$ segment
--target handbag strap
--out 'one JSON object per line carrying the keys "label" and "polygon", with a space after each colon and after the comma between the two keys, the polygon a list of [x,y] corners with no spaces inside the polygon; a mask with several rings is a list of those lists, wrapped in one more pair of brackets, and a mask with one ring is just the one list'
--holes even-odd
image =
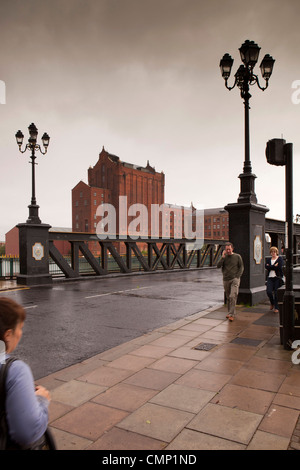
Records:
{"label": "handbag strap", "polygon": [[7,375],[10,364],[16,360],[17,359],[12,357],[7,359],[4,364],[1,365],[0,372],[0,411],[5,410],[5,409],[6,387],[5,389],[6,379]]}

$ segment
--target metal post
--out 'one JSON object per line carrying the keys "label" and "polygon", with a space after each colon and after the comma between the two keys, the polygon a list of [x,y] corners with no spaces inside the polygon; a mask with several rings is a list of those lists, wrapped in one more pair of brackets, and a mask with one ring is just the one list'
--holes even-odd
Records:
{"label": "metal post", "polygon": [[27,223],[38,224],[42,223],[39,217],[39,206],[37,205],[35,187],[35,165],[36,165],[35,161],[36,157],[35,154],[35,150],[36,149],[32,148],[31,160],[32,168],[32,189],[31,204],[28,206],[29,210],[29,216],[27,220]]}
{"label": "metal post", "polygon": [[240,181],[240,193],[238,199],[238,203],[257,203],[257,198],[255,192],[255,180],[256,176],[252,172],[252,166],[250,158],[250,126],[249,111],[250,107],[249,102],[251,96],[249,92],[249,84],[245,77],[243,86],[244,86],[241,94],[244,100],[244,161],[243,172],[239,175]]}
{"label": "metal post", "polygon": [[244,102],[244,108],[245,124],[244,122],[245,128],[245,156],[243,172],[246,173],[252,173],[252,168],[250,158],[250,136],[249,115],[249,110],[250,108],[249,103],[249,99],[251,96],[249,93],[249,86],[247,81],[246,84],[247,90],[245,91]]}
{"label": "metal post", "polygon": [[286,208],[287,236],[286,259],[286,288],[283,300],[283,343],[284,349],[291,349],[291,346],[293,338],[295,299],[295,295],[293,289],[293,144],[289,143],[284,146],[284,148],[286,159]]}
{"label": "metal post", "polygon": [[32,205],[36,205],[35,187],[35,156],[34,149],[32,149],[32,153],[31,158],[32,162],[32,194],[31,203]]}

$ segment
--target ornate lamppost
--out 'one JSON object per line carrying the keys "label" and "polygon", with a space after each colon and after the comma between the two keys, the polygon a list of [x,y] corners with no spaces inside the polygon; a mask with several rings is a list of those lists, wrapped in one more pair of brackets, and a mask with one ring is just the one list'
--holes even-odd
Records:
{"label": "ornate lamppost", "polygon": [[251,97],[250,87],[256,85],[262,92],[269,86],[269,80],[273,70],[274,60],[269,54],[265,55],[260,65],[262,77],[265,81],[264,86],[261,85],[258,77],[254,72],[254,68],[258,61],[260,48],[254,41],[246,40],[239,49],[242,62],[235,74],[233,85],[229,86],[228,82],[233,64],[232,58],[227,52],[220,61],[221,73],[227,89],[231,90],[236,87],[240,90],[240,94],[244,104],[244,161],[243,172],[239,175],[240,181],[240,192],[237,203],[228,204],[225,208],[229,214],[229,237],[236,249],[242,256],[245,268],[241,281],[238,301],[252,305],[259,302],[265,298],[264,244],[265,240],[265,214],[269,209],[265,206],[258,204],[254,186],[255,176],[252,172],[252,167],[250,157],[249,102]]}
{"label": "ornate lamppost", "polygon": [[250,90],[250,86],[257,85],[260,90],[264,91],[268,86],[270,77],[272,73],[273,67],[275,60],[268,54],[265,55],[260,65],[261,72],[262,76],[265,81],[265,86],[261,86],[258,77],[253,71],[259,57],[260,47],[253,41],[246,40],[239,49],[243,65],[240,66],[235,74],[235,78],[233,86],[228,86],[228,80],[230,76],[232,67],[234,60],[227,52],[220,61],[220,67],[222,75],[225,81],[225,85],[228,90],[232,90],[236,85],[240,90],[241,97],[244,101],[245,127],[245,155],[243,173],[239,176],[241,180],[241,191],[237,202],[258,202],[254,190],[254,180],[256,176],[252,174],[252,168],[250,158],[250,143],[249,120],[249,101],[251,97]]}
{"label": "ornate lamppost", "polygon": [[35,190],[35,178],[36,152],[38,151],[45,155],[49,146],[50,136],[46,133],[43,134],[42,139],[43,149],[37,142],[38,130],[33,123],[29,126],[29,137],[28,142],[25,146],[24,150],[22,150],[24,136],[20,129],[15,135],[17,143],[20,153],[25,153],[28,149],[31,153],[32,177],[32,188],[31,203],[29,206],[29,216],[26,222],[18,224],[19,232],[19,247],[20,273],[17,277],[18,284],[33,285],[48,284],[52,282],[52,278],[49,273],[49,230],[51,226],[47,224],[41,223],[38,212],[40,207],[37,204]]}
{"label": "ornate lamppost", "polygon": [[35,191],[35,167],[36,151],[40,151],[44,155],[46,155],[49,144],[50,138],[48,134],[44,133],[42,137],[42,141],[44,149],[44,152],[41,147],[37,142],[38,130],[33,122],[28,128],[30,136],[24,150],[21,149],[23,143],[24,135],[19,129],[15,135],[19,150],[21,153],[25,153],[27,150],[31,151],[32,176],[32,191],[31,204],[27,207],[29,207],[29,218],[27,219],[27,223],[33,223],[31,224],[41,223],[38,213],[39,206],[37,205]]}

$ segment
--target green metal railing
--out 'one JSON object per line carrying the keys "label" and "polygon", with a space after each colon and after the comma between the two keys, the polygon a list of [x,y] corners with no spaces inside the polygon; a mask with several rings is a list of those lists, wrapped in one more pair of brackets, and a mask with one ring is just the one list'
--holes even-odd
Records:
{"label": "green metal railing", "polygon": [[13,279],[18,273],[19,275],[19,258],[15,257],[0,257],[0,278],[8,278]]}

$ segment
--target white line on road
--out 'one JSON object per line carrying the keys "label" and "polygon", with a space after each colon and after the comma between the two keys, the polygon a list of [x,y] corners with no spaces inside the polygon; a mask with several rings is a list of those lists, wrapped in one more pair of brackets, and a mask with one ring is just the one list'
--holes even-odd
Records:
{"label": "white line on road", "polygon": [[123,293],[132,291],[146,289],[151,287],[152,286],[148,286],[144,287],[141,287],[130,289],[118,291],[111,292],[100,294],[89,296],[84,297],[87,299],[90,298],[100,297],[110,295]]}

